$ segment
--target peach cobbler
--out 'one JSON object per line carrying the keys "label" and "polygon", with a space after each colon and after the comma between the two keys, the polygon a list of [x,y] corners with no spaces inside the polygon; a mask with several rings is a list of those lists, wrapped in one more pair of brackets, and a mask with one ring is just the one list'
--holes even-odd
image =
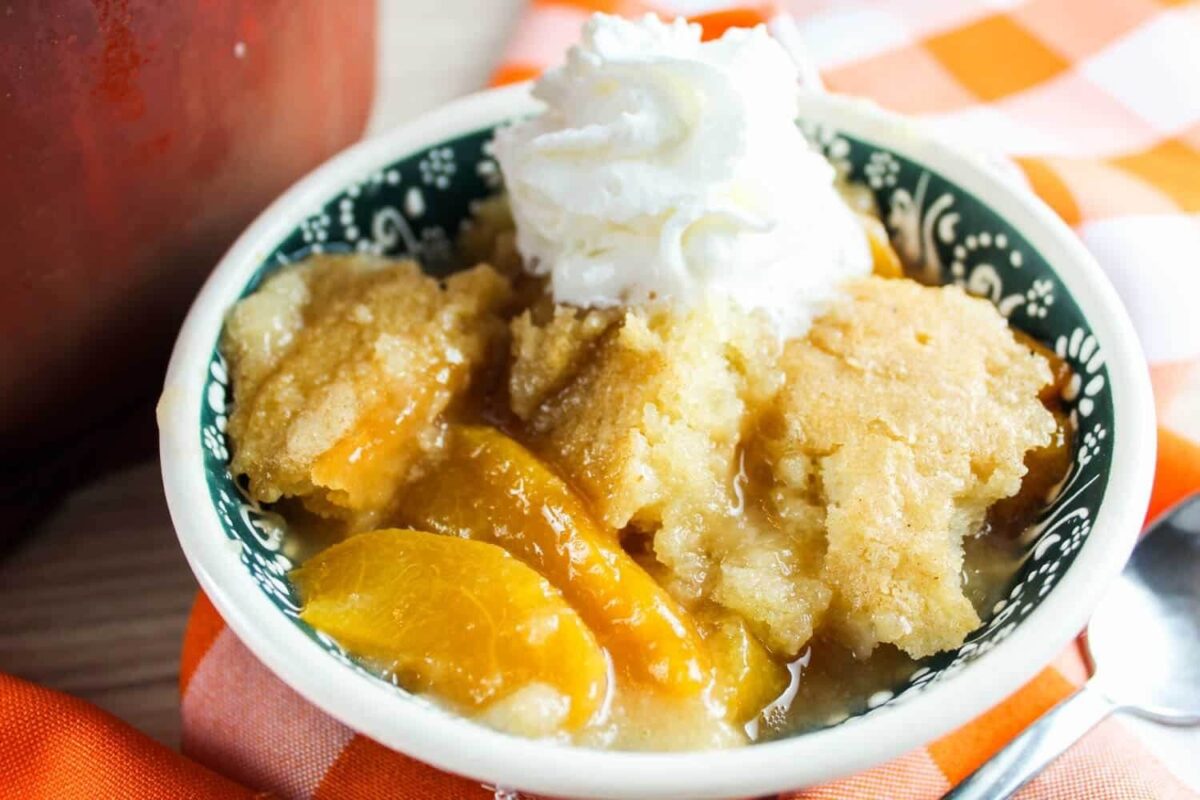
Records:
{"label": "peach cobbler", "polygon": [[1066,369],[1047,350],[1011,330],[993,306],[952,287],[927,287],[905,277],[865,192],[839,183],[828,164],[804,144],[794,126],[794,69],[763,31],[735,31],[705,44],[687,25],[595,17],[566,62],[537,85],[547,112],[496,134],[508,195],[483,203],[458,242],[462,259],[476,265],[442,280],[423,273],[417,263],[358,255],[316,255],[276,272],[229,313],[222,345],[233,375],[232,468],[252,497],[279,510],[312,553],[292,575],[306,621],[403,687],[505,731],[596,746],[657,750],[725,746],[836,721],[864,707],[870,694],[903,681],[926,657],[958,647],[1004,590],[1020,558],[1016,536],[1067,468],[1070,432],[1055,398]]}

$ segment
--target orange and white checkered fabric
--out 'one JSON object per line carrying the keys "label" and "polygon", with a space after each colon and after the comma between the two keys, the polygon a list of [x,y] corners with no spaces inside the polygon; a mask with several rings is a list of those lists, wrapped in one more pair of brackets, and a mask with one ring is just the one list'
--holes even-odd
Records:
{"label": "orange and white checkered fabric", "polygon": [[[1145,0],[794,0],[733,5],[712,0],[531,0],[494,82],[498,84],[532,77],[559,60],[590,12],[684,14],[701,22],[711,37],[729,27],[767,23],[816,68],[828,89],[871,97],[883,105],[924,120],[943,136],[1014,159],[1035,191],[1073,227],[1111,277],[1132,313],[1151,365],[1160,419],[1159,460],[1151,516],[1200,486],[1200,316],[1189,308],[1200,296],[1200,3]],[[485,799],[512,796],[436,770],[378,745],[317,711],[268,672],[230,632],[205,597],[198,597],[184,643],[180,681],[186,758],[175,757],[106,714],[69,698],[0,675],[0,797],[248,797],[259,791],[286,798],[401,798],[405,800]],[[789,798],[937,798],[1086,678],[1080,652],[1072,646],[1017,694],[953,734],[858,776],[785,796]],[[1108,720],[1020,792],[1019,798],[1195,798],[1116,720]]]}

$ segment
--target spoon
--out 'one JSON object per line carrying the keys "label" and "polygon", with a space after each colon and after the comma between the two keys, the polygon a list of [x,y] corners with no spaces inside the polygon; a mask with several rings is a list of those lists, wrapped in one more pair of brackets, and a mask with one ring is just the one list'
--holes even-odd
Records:
{"label": "spoon", "polygon": [[1200,725],[1200,495],[1193,495],[1160,518],[1134,549],[1131,559],[1097,608],[1086,630],[1086,650],[1093,669],[1091,679],[1080,689],[1051,710],[946,795],[944,800],[1001,800],[1012,795],[1077,740],[1114,711],[1122,711],[1165,724],[1183,726]]}

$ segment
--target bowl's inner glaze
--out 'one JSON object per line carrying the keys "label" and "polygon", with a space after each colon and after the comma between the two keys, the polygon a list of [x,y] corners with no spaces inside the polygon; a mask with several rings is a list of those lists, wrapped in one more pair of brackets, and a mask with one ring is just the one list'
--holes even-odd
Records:
{"label": "bowl's inner glaze", "polygon": [[[962,668],[1004,639],[1058,583],[1088,535],[1106,490],[1112,449],[1113,405],[1105,360],[1079,308],[1049,265],[1014,228],[981,201],[937,173],[890,150],[828,128],[803,126],[809,138],[843,174],[872,189],[898,252],[929,283],[958,283],[973,293],[990,299],[1013,326],[1052,346],[1076,372],[1063,397],[1078,427],[1071,468],[1055,500],[1044,509],[1027,535],[1028,551],[1007,596],[984,615],[985,623],[958,649],[928,659],[906,683],[872,695],[862,715],[912,695]],[[242,293],[251,293],[270,272],[315,252],[356,251],[418,258],[429,273],[444,274],[457,268],[452,243],[475,202],[501,190],[501,175],[491,152],[492,128],[488,127],[404,157],[350,185],[322,207],[313,209],[260,265]],[[215,341],[199,418],[209,492],[225,535],[239,546],[241,563],[274,605],[326,651],[368,680],[385,680],[356,664],[334,641],[298,620],[298,599],[285,576],[301,557],[301,543],[291,538],[281,517],[246,497],[230,473],[226,430],[229,396],[227,371]]]}

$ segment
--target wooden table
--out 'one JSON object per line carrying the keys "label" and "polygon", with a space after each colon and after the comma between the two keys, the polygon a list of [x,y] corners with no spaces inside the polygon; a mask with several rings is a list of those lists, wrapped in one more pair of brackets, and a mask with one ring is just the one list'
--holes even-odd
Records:
{"label": "wooden table", "polygon": [[[112,712],[164,743],[176,745],[179,734],[177,683],[179,646],[196,585],[182,557],[164,505],[156,459],[114,472],[71,493],[17,549],[0,559],[0,670],[83,697]],[[381,0],[379,87],[368,135],[382,131],[455,97],[483,87],[502,50],[524,0]],[[1200,791],[1200,731],[1169,730],[1144,722],[1133,727],[1173,770]],[[1200,431],[1200,405],[1194,411]]]}

